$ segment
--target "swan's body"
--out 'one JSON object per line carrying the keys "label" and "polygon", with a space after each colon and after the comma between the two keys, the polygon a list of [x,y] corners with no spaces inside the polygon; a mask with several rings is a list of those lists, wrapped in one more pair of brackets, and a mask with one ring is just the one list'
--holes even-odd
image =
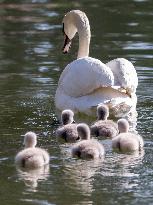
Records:
{"label": "swan's body", "polygon": [[98,118],[96,122],[92,124],[90,128],[91,128],[91,133],[92,135],[96,135],[97,137],[99,136],[111,138],[115,137],[118,133],[118,128],[116,123],[111,120],[109,120],[107,119],[109,115],[109,110],[107,106],[102,104],[97,107],[97,118]]}
{"label": "swan's body", "polygon": [[72,143],[77,142],[79,139],[77,129],[77,125],[78,124],[74,123],[73,117],[74,115],[73,111],[69,110],[63,110],[61,116],[61,120],[63,125],[56,130],[56,135],[58,139],[59,140],[63,142],[67,142]]}
{"label": "swan's body", "polygon": [[82,141],[79,142],[72,147],[72,156],[84,159],[96,159],[101,158],[103,157],[105,152],[104,149],[103,145],[98,142],[98,141],[91,139],[90,138],[90,131],[89,127],[85,124],[84,123],[80,123],[79,125],[78,123],[77,130],[79,135],[82,140]]}
{"label": "swan's body", "polygon": [[60,110],[67,109],[67,108],[71,109],[75,112],[84,112],[88,114],[92,114],[92,110],[97,107],[97,105],[101,103],[108,104],[110,108],[117,107],[119,110],[122,106],[122,110],[127,110],[129,111],[132,106],[136,105],[137,98],[135,94],[138,83],[137,75],[134,67],[131,62],[125,59],[121,58],[116,59],[110,62],[105,65],[99,60],[94,58],[88,57],[89,52],[90,36],[90,27],[88,19],[86,15],[82,11],[74,10],[67,13],[63,19],[64,31],[66,38],[63,50],[65,53],[68,52],[71,40],[74,36],[77,31],[79,35],[79,42],[78,59],[68,64],[62,73],[59,80],[57,89],[55,97],[55,101],[56,107]]}
{"label": "swan's body", "polygon": [[15,162],[17,166],[24,168],[31,169],[35,169],[44,166],[44,165],[49,163],[49,154],[43,149],[35,147],[35,146],[37,142],[37,137],[35,133],[31,132],[27,132],[24,139],[25,149],[24,149],[17,154],[15,158]]}
{"label": "swan's body", "polygon": [[120,119],[118,122],[118,128],[120,132],[120,134],[113,138],[112,141],[112,145],[113,149],[122,152],[131,152],[139,150],[142,150],[144,143],[143,138],[139,135],[132,133],[128,132],[129,126],[128,121],[124,119]]}

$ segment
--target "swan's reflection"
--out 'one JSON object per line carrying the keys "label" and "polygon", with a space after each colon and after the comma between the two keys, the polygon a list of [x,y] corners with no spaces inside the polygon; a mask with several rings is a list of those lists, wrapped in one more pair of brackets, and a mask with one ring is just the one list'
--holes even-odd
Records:
{"label": "swan's reflection", "polygon": [[24,181],[25,185],[32,188],[36,188],[38,185],[38,181],[45,180],[48,178],[49,174],[49,166],[48,164],[46,165],[36,169],[25,169],[17,167],[17,172],[19,179]]}

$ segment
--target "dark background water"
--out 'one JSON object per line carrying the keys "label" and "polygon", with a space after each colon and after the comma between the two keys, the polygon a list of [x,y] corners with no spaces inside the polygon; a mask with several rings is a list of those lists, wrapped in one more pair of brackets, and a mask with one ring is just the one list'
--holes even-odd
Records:
{"label": "dark background water", "polygon": [[[54,204],[123,204],[153,204],[153,167],[152,163],[153,153],[153,142],[152,137],[153,125],[153,102],[152,104],[153,95],[152,91],[153,85],[153,37],[152,33],[153,23],[153,0],[92,0],[68,1],[60,0],[56,1],[42,0],[5,0],[0,2],[0,148],[0,205],[33,204],[41,204],[45,205]],[[139,85],[137,91],[138,100],[137,107],[138,116],[137,119],[137,131],[144,137],[145,143],[145,152],[140,154],[132,155],[121,155],[113,153],[111,149],[111,142],[105,139],[106,155],[105,160],[101,162],[93,162],[89,161],[75,160],[70,157],[70,151],[68,146],[62,146],[57,143],[54,132],[58,124],[54,103],[54,97],[59,77],[64,67],[76,57],[78,46],[78,39],[76,38],[73,43],[70,55],[63,55],[61,49],[63,42],[63,38],[61,30],[61,24],[64,14],[71,9],[79,9],[85,11],[90,21],[92,36],[90,50],[90,56],[100,59],[104,62],[111,60],[118,57],[123,57],[133,62],[136,68],[139,79]],[[30,130],[35,131],[39,136],[39,140],[38,145],[48,150],[51,156],[49,167],[30,173],[23,173],[16,169],[14,162],[14,157],[21,148],[23,139],[21,135]]]}

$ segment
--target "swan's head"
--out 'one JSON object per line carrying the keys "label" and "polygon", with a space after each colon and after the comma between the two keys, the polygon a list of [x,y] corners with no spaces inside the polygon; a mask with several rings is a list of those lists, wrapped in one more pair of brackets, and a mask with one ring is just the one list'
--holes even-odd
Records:
{"label": "swan's head", "polygon": [[108,106],[104,105],[105,104],[101,104],[97,106],[97,116],[98,120],[107,120],[107,119],[109,115],[109,110]]}
{"label": "swan's head", "polygon": [[24,143],[22,144],[24,144],[26,148],[33,147],[35,147],[37,143],[37,135],[33,132],[27,132],[24,136]]}
{"label": "swan's head", "polygon": [[76,23],[75,12],[74,10],[73,10],[69,12],[64,16],[63,21],[63,28],[64,40],[63,53],[67,53],[69,50],[71,45],[71,41],[75,35],[77,31]]}
{"label": "swan's head", "polygon": [[72,118],[74,118],[74,114],[72,110],[68,109],[63,111],[62,110],[61,116],[61,120],[63,125],[74,123],[75,123],[74,119]]}
{"label": "swan's head", "polygon": [[[71,46],[71,42],[74,37],[77,31],[78,32],[83,32],[83,30],[89,30],[90,32],[90,28],[88,19],[85,13],[79,10],[72,10],[65,15],[63,19],[63,30],[64,38],[63,53],[68,53],[69,50]],[[86,37],[88,36],[87,34]]]}
{"label": "swan's head", "polygon": [[77,129],[79,137],[83,140],[87,140],[90,139],[90,129],[88,125],[84,123],[81,123],[77,125]]}
{"label": "swan's head", "polygon": [[125,119],[119,119],[117,123],[118,125],[118,127],[119,133],[123,133],[128,132],[129,128],[129,124],[127,120]]}

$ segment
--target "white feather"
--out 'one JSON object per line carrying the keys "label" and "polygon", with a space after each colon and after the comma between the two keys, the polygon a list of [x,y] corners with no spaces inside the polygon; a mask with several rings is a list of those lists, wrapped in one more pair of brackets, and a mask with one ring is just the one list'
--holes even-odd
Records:
{"label": "white feather", "polygon": [[86,58],[82,58],[78,59],[67,65],[64,71],[61,75],[58,86],[62,88],[63,92],[67,95],[73,97],[78,97],[86,95],[92,92],[98,88],[101,87],[109,87],[113,85],[114,83],[114,77],[112,72],[110,68],[97,59],[96,59],[89,57],[84,57]]}
{"label": "white feather", "polygon": [[138,80],[136,71],[132,63],[129,61],[123,58],[118,58],[111,61],[106,64],[112,71],[114,76],[114,84],[115,86],[119,86],[126,89],[129,93],[133,93],[136,92],[136,89],[138,85]]}

